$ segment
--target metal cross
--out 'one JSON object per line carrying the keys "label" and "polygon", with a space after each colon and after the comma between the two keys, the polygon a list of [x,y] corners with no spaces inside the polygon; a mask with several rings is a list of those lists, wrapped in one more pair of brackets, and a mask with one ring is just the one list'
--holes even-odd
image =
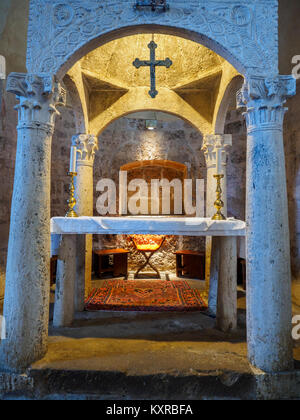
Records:
{"label": "metal cross", "polygon": [[165,66],[166,68],[170,68],[173,64],[171,60],[167,58],[164,60],[156,60],[156,55],[155,51],[158,46],[157,45],[154,41],[151,41],[148,45],[149,50],[150,48],[150,61],[144,60],[146,61],[142,61],[137,58],[133,63],[134,66],[138,69],[143,66],[148,66],[150,67],[151,89],[149,92],[149,94],[153,99],[158,95],[158,91],[156,89],[156,67],[159,66]]}
{"label": "metal cross", "polygon": [[158,9],[162,9],[165,13],[168,9],[169,11],[169,5],[168,5],[166,0],[136,0],[136,3],[134,7],[135,9],[139,9],[145,7],[150,7],[152,11],[156,11]]}

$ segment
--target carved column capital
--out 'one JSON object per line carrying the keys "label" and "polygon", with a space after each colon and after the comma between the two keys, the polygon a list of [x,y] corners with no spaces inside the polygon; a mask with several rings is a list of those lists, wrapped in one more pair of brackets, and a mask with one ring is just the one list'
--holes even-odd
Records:
{"label": "carved column capital", "polygon": [[98,144],[98,140],[97,136],[89,134],[80,134],[72,137],[72,145],[77,147],[77,166],[93,166],[96,151],[99,149]]}
{"label": "carved column capital", "polygon": [[204,153],[206,161],[207,167],[208,168],[216,167],[217,153],[217,148],[222,149],[222,165],[225,166],[227,165],[227,161],[228,151],[229,147],[232,146],[232,134],[210,134],[204,136],[202,149]]}
{"label": "carved column capital", "polygon": [[45,74],[34,74],[12,73],[8,76],[6,88],[7,92],[15,94],[19,100],[19,104],[14,108],[18,110],[19,118],[18,129],[29,128],[35,128],[42,129],[53,134],[55,120],[55,116],[59,114],[57,106],[66,104],[66,92],[59,83],[57,83],[53,75]]}
{"label": "carved column capital", "polygon": [[252,132],[256,130],[263,130],[278,129],[282,130],[283,120],[287,108],[283,106],[287,99],[295,95],[296,93],[296,81],[294,77],[290,76],[276,76],[271,78],[255,77],[251,77],[246,80],[242,89],[237,94],[237,108],[247,108],[245,114],[248,130],[248,132]]}

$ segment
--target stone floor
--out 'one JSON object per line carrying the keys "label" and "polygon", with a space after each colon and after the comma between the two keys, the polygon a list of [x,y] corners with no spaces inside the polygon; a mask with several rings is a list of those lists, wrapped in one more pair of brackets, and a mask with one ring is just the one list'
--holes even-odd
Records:
{"label": "stone floor", "polygon": [[[239,327],[235,333],[227,335],[215,329],[215,319],[200,313],[158,313],[116,312],[78,313],[72,328],[56,329],[50,325],[49,338],[49,350],[46,356],[31,367],[29,377],[34,379],[39,395],[34,398],[45,398],[96,399],[215,399],[256,398],[256,381],[254,373],[247,360],[245,308],[245,292],[238,289]],[[296,367],[300,370],[300,343],[295,343],[295,355]],[[188,280],[191,286],[199,289],[203,288],[203,281]],[[93,284],[98,288],[102,283],[98,281]]]}
{"label": "stone floor", "polygon": [[[215,329],[215,319],[200,313],[178,313],[104,312],[77,313],[73,328],[55,329],[50,326],[49,339],[49,352],[45,358],[33,367],[37,368],[56,368],[104,370],[117,369],[123,372],[138,373],[158,373],[176,371],[187,373],[194,370],[219,370],[226,360],[228,369],[236,367],[238,360],[242,371],[248,371],[248,365],[246,360],[245,313],[245,293],[239,290],[239,315],[240,327],[237,333],[227,336]],[[204,291],[204,282],[197,280],[186,279],[190,286]],[[104,280],[95,280],[92,287],[101,287]]]}

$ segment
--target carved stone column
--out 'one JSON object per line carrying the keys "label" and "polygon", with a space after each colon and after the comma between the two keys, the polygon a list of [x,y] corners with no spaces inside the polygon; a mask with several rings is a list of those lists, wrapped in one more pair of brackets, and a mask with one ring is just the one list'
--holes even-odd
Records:
{"label": "carved stone column", "polygon": [[[75,188],[75,194],[77,202],[75,210],[79,216],[93,216],[93,170],[95,154],[98,149],[98,140],[96,136],[88,134],[81,134],[73,137],[72,144],[77,147],[77,174]],[[90,292],[91,288],[92,262],[92,235],[87,235],[77,237],[76,287],[75,290],[75,311],[83,311],[84,307],[84,300]]]}
{"label": "carved stone column", "polygon": [[296,86],[295,79],[290,76],[278,76],[271,79],[265,79],[258,77],[253,77],[247,80],[242,89],[238,94],[238,106],[247,108],[245,115],[248,130],[247,153],[247,201],[246,205],[247,227],[246,247],[247,251],[247,315],[248,351],[250,362],[255,366],[267,372],[275,372],[293,369],[291,326],[292,311],[291,301],[290,247],[289,240],[288,210],[285,162],[283,142],[283,125],[284,115],[287,109],[283,107],[287,98],[295,94]]}
{"label": "carved stone column", "polygon": [[[203,149],[207,166],[207,183],[206,206],[206,217],[212,217],[216,211],[214,204],[216,197],[216,191],[217,183],[214,177],[216,173],[217,146],[222,148],[222,173],[224,177],[221,182],[222,192],[223,190],[222,197],[224,203],[223,214],[227,217],[227,177],[226,170],[229,146],[232,146],[232,136],[228,134],[224,135],[208,135],[204,136],[202,151]],[[217,240],[213,240],[213,238],[208,237],[206,240],[206,280],[207,290],[209,290],[209,308],[212,314],[216,314],[217,308],[218,284],[218,274],[219,270],[218,263],[219,260],[217,255],[212,256],[212,249],[216,254],[218,253]]]}
{"label": "carved stone column", "polygon": [[50,75],[37,75],[13,73],[8,77],[7,86],[7,91],[16,94],[19,100],[18,111],[18,139],[15,169],[15,176],[11,212],[11,220],[7,262],[4,314],[7,328],[7,339],[2,342],[1,351],[1,367],[8,370],[21,371],[26,368],[33,362],[43,357],[47,349],[49,310],[50,269],[50,180],[51,146],[55,117],[58,113],[56,106],[65,104],[65,92]]}

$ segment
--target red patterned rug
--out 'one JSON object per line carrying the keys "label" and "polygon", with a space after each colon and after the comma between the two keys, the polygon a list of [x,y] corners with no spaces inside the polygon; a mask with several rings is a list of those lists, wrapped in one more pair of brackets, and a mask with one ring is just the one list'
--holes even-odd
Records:
{"label": "red patterned rug", "polygon": [[108,310],[113,311],[177,311],[181,312],[186,311],[203,311],[207,309],[207,302],[202,295],[200,291],[191,288],[186,281],[133,280],[126,281],[122,280],[109,280],[104,282],[101,288],[94,289],[88,298],[85,303],[85,311],[92,311]]}

